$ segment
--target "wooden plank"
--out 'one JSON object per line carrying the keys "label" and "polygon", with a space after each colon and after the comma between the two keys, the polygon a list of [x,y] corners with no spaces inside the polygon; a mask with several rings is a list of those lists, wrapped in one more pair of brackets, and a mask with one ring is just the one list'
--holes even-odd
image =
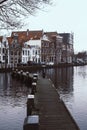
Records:
{"label": "wooden plank", "polygon": [[36,92],[35,96],[37,100],[37,105],[39,109],[40,125],[40,130],[80,130],[76,123],[70,114],[62,100],[60,100],[59,96],[54,86],[51,81],[45,78],[38,77],[40,78],[38,78],[37,87],[37,94]]}

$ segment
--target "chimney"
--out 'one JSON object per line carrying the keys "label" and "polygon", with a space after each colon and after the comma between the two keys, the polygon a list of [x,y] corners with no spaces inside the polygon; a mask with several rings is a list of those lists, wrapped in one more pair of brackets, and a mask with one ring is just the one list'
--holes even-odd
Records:
{"label": "chimney", "polygon": [[27,29],[27,37],[29,34],[29,29]]}

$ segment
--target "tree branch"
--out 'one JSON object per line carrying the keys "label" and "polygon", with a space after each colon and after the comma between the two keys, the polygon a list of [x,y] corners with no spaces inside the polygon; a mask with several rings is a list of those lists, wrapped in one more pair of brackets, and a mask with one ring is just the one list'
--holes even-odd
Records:
{"label": "tree branch", "polygon": [[5,26],[13,28],[17,27],[21,27],[19,26],[23,25],[22,17],[26,17],[27,15],[29,18],[29,15],[33,15],[36,11],[37,10],[41,9],[43,6],[41,5],[46,5],[46,4],[50,5],[51,1],[52,0],[1,0],[0,3],[0,26],[2,29],[2,26]]}

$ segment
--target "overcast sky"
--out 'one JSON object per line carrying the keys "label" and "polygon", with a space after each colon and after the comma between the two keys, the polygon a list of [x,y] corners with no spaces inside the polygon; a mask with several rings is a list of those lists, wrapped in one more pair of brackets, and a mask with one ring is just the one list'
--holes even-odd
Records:
{"label": "overcast sky", "polygon": [[53,0],[54,4],[53,6],[47,6],[44,10],[46,11],[38,11],[35,16],[30,16],[29,19],[26,19],[27,24],[26,25],[24,28],[25,31],[27,28],[31,30],[38,30],[43,29],[45,31],[56,31],[60,33],[66,33],[73,32],[74,34],[74,46],[75,52],[80,51],[82,51],[87,50],[87,0]]}

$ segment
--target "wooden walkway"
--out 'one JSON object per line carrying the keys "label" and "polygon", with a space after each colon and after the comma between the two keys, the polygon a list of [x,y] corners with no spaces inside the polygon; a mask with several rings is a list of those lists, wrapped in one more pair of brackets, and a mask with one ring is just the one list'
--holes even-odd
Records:
{"label": "wooden walkway", "polygon": [[37,105],[39,109],[40,125],[40,130],[81,130],[78,127],[70,114],[64,104],[63,101],[61,101],[57,92],[54,86],[53,86],[51,81],[45,78],[41,78],[41,76],[38,80],[37,85],[37,94],[36,92],[35,96],[37,100]]}

